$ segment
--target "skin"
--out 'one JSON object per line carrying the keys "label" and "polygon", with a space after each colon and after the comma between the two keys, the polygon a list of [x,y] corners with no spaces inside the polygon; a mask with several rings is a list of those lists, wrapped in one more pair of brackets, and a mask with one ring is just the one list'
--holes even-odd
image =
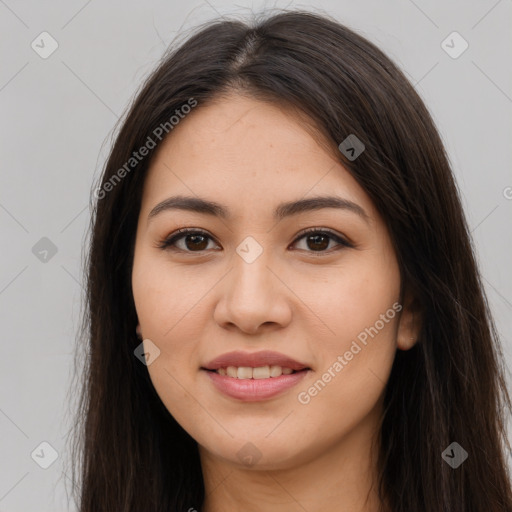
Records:
{"label": "skin", "polygon": [[[168,410],[199,445],[206,495],[203,512],[247,510],[276,512],[333,510],[338,512],[379,511],[375,488],[375,461],[383,394],[397,349],[406,351],[413,346],[419,327],[411,297],[400,297],[400,273],[388,231],[369,197],[338,160],[299,118],[288,110],[234,93],[207,105],[200,105],[176,126],[157,151],[145,182],[136,239],[132,284],[141,335],[159,348],[160,354],[148,368],[153,385]],[[297,386],[270,400],[246,403],[219,393],[201,367],[220,354],[234,350],[253,352],[266,349],[278,351],[307,364],[312,370]],[[389,311],[395,302],[404,306],[307,405],[298,401],[299,392],[307,391],[349,348],[358,335]],[[332,194],[354,202],[366,211],[368,221],[351,211],[329,208],[306,212],[275,222],[271,213],[280,202]],[[163,211],[148,221],[149,212],[160,202],[177,194],[204,198],[224,205],[233,215],[229,220],[202,213],[179,210]],[[335,239],[325,238],[325,248],[315,251],[315,243],[297,235],[305,228],[329,229],[354,243],[354,247],[339,246]],[[186,236],[177,241],[175,250],[158,248],[159,243],[184,226],[208,232],[202,245]],[[249,265],[235,250],[248,235],[256,239],[264,252]],[[242,448],[256,456],[252,465],[243,462],[238,455]]]}

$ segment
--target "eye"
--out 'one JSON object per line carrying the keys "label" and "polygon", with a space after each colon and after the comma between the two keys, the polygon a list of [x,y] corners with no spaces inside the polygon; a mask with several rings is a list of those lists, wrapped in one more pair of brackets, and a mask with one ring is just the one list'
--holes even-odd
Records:
{"label": "eye", "polygon": [[[207,232],[192,228],[184,228],[179,230],[160,242],[157,247],[161,249],[167,249],[178,250],[184,252],[202,252],[207,249],[209,240],[214,240]],[[335,250],[345,247],[354,247],[352,244],[336,233],[327,229],[315,228],[310,228],[304,231],[297,237],[292,245],[293,245],[305,238],[307,249],[300,249],[309,252],[317,253],[334,252],[330,250],[326,252],[332,241],[336,242],[338,247]]]}
{"label": "eye", "polygon": [[[179,230],[162,241],[158,246],[160,249],[176,248],[184,252],[197,252],[204,251],[208,244],[208,239],[212,240],[212,237],[204,231],[190,228],[184,228]],[[182,241],[182,239],[185,239],[184,246],[178,246],[177,243]]]}
{"label": "eye", "polygon": [[[294,243],[296,243],[304,238],[307,248],[313,249],[307,252],[325,253],[330,244],[331,241],[335,241],[338,247],[334,250],[338,250],[344,247],[354,247],[350,242],[331,230],[318,228],[310,228],[301,233],[296,239]],[[329,249],[329,253],[334,252]]]}

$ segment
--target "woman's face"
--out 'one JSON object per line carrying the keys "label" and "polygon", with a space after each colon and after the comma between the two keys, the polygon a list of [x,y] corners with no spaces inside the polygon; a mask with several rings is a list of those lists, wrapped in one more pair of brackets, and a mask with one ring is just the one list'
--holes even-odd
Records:
{"label": "woman's face", "polygon": [[[175,127],[154,157],[144,188],[137,231],[132,280],[134,299],[145,350],[150,353],[148,369],[154,387],[170,413],[199,444],[202,455],[232,463],[267,468],[286,468],[369,438],[376,429],[384,390],[397,348],[410,349],[412,333],[408,310],[400,302],[400,277],[397,262],[385,225],[365,192],[332,154],[327,153],[297,118],[273,105],[235,95],[206,106],[199,106]],[[200,201],[214,202],[219,208],[200,207]],[[278,353],[250,359],[264,350]],[[311,199],[328,196],[336,199],[330,202]],[[170,200],[180,195],[182,205]],[[185,227],[194,233],[176,233]],[[206,366],[222,368],[217,371],[206,370]],[[236,351],[241,359],[229,357]],[[163,245],[177,234],[174,242]]]}

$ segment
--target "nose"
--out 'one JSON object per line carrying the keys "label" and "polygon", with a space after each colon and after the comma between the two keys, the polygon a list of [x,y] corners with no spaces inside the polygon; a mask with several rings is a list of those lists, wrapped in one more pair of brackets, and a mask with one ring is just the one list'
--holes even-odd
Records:
{"label": "nose", "polygon": [[255,334],[259,331],[264,331],[283,328],[287,326],[291,320],[292,315],[291,306],[291,297],[292,293],[283,282],[287,282],[279,273],[278,265],[273,264],[269,255],[270,251],[266,249],[256,260],[249,263],[236,253],[233,258],[233,266],[231,270],[223,280],[223,284],[220,290],[221,295],[215,307],[214,318],[217,324],[226,329],[238,329],[248,334]]}

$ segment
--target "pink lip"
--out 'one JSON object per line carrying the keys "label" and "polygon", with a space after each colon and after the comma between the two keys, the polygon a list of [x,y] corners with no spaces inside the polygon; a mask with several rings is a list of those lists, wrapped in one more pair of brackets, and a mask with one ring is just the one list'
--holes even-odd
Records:
{"label": "pink lip", "polygon": [[227,368],[228,366],[243,367],[257,367],[270,366],[274,365],[289,368],[298,371],[305,369],[309,369],[308,365],[295,360],[289,357],[274,351],[263,351],[251,353],[239,351],[234,351],[220,355],[202,367],[209,370],[216,370],[220,368]]}
{"label": "pink lip", "polygon": [[221,375],[213,371],[207,371],[203,369],[217,389],[221,392],[233,398],[245,401],[255,402],[271,398],[289,389],[294,386],[308,374],[310,370],[303,370],[287,375],[282,375],[278,377],[262,379],[239,379]]}

